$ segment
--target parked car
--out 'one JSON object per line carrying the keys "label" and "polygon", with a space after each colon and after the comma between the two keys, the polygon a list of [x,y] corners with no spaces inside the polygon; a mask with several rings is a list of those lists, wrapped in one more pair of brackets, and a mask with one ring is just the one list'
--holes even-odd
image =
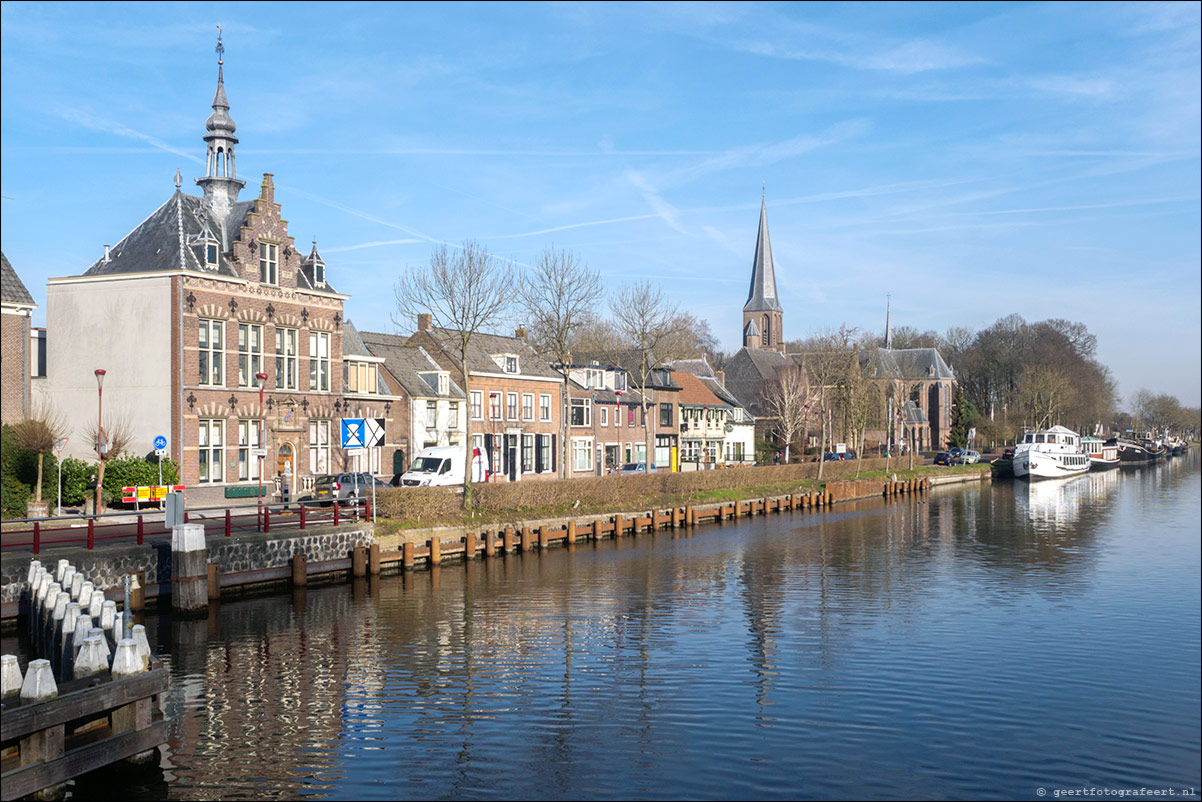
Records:
{"label": "parked car", "polygon": [[824,461],[847,461],[856,459],[854,452],[831,452],[824,455]]}
{"label": "parked car", "polygon": [[388,484],[375,478],[371,473],[344,473],[320,476],[315,480],[313,498],[325,504],[329,504],[335,501],[348,502],[364,497],[370,497],[373,485],[378,489],[389,488]]}
{"label": "parked car", "polygon": [[[465,449],[458,446],[427,447],[421,451],[408,470],[400,478],[400,486],[459,486],[465,482]],[[489,477],[489,469],[487,457],[480,449],[473,449],[473,482],[487,482]]]}
{"label": "parked car", "polygon": [[657,471],[656,467],[653,463],[649,466],[644,462],[633,462],[622,465],[618,472],[620,474],[640,474]]}
{"label": "parked car", "polygon": [[1002,460],[1013,461],[1015,451],[1014,447],[1006,447],[1003,451],[1001,457]]}
{"label": "parked car", "polygon": [[973,450],[968,450],[963,453],[962,457],[964,464],[976,464],[980,462],[981,456],[980,452]]}
{"label": "parked car", "polygon": [[936,454],[934,461],[934,465],[943,465],[947,466],[964,464],[962,457],[949,451],[944,451]]}

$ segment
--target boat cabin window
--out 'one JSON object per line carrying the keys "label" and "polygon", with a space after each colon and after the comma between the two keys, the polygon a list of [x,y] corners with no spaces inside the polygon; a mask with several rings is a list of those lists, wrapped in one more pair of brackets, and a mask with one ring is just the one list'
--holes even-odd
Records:
{"label": "boat cabin window", "polygon": [[1028,444],[1033,442],[1033,437],[1031,434],[1027,434],[1024,438],[1023,442]]}
{"label": "boat cabin window", "polygon": [[1045,436],[1041,434],[1037,435],[1035,435],[1035,442],[1037,443],[1041,443],[1045,442]]}

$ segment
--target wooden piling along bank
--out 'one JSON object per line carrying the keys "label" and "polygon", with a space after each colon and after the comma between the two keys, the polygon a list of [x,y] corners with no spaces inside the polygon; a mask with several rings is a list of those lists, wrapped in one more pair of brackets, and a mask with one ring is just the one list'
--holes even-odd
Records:
{"label": "wooden piling along bank", "polygon": [[[129,609],[121,611],[64,559],[55,568],[32,561],[22,599],[33,656],[23,677],[16,656],[3,655],[0,682],[0,799],[9,800],[35,795],[43,800],[60,797],[68,779],[117,762],[147,763],[156,760],[155,749],[167,741],[167,726],[161,710],[169,680],[166,668],[151,655],[143,626],[130,626]],[[135,597],[127,583],[127,609]]]}
{"label": "wooden piling along bank", "polygon": [[473,531],[453,540],[438,535],[423,542],[405,541],[395,550],[382,550],[370,569],[373,575],[379,573],[382,566],[413,568],[421,561],[434,567],[450,557],[469,559],[505,554],[538,552],[553,546],[569,545],[584,541],[631,536],[662,530],[675,530],[709,522],[716,523],[753,516],[824,507],[839,501],[873,497],[926,492],[931,485],[925,478],[897,482],[874,480],[830,483],[825,491],[703,505],[691,505],[637,513],[620,513],[587,521],[569,520],[540,525],[502,526]]}

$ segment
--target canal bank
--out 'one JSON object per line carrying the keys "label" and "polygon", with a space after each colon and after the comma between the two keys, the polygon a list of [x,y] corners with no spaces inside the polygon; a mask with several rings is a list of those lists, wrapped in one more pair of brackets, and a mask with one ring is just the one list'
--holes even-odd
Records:
{"label": "canal bank", "polygon": [[[276,529],[271,534],[255,533],[205,537],[203,560],[207,599],[331,581],[482,556],[539,550],[589,540],[740,519],[765,514],[819,509],[848,500],[924,492],[938,480],[983,481],[989,477],[988,470],[962,472],[944,477],[925,476],[902,479],[851,479],[827,481],[819,490],[659,508],[520,519],[515,516],[489,525],[406,528],[385,533],[369,521],[354,521],[304,530]],[[107,544],[94,549],[53,549],[54,557],[67,559],[91,575],[110,597],[117,600],[125,574],[135,574],[140,591],[135,600],[135,613],[145,604],[155,607],[171,597],[175,576],[170,542],[140,545]],[[8,550],[0,558],[3,587],[0,591],[4,627],[12,626],[18,616],[23,577],[34,554]],[[768,468],[715,472],[715,477],[700,477],[703,482],[753,480],[758,484],[802,475],[807,466],[777,466]],[[685,486],[699,483],[686,475],[683,480],[666,477],[602,477],[602,491],[612,491],[610,479],[653,481],[667,479]],[[580,492],[590,480],[574,480],[563,487]],[[738,495],[748,488],[735,486],[725,491]],[[400,490],[393,495],[403,497],[419,491]],[[621,488],[639,485],[623,480]]]}

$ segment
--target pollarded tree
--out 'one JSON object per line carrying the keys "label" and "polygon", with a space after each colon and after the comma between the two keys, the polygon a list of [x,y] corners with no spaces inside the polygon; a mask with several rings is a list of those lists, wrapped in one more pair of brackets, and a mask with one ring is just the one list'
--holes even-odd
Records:
{"label": "pollarded tree", "polygon": [[14,425],[12,430],[15,440],[20,447],[37,454],[37,480],[34,486],[35,503],[40,504],[42,499],[43,468],[45,455],[54,449],[58,441],[66,436],[68,431],[67,419],[58,409],[44,401],[36,404],[30,416]]}
{"label": "pollarded tree", "polygon": [[[462,376],[464,393],[470,404],[472,390],[467,355],[476,336],[501,323],[515,298],[519,284],[513,266],[496,259],[479,243],[468,241],[453,251],[444,245],[434,250],[427,267],[406,269],[395,286],[396,312],[393,319],[396,325],[416,320],[419,314],[429,314],[432,325],[443,330],[449,342],[449,352]],[[470,510],[473,505],[472,484],[474,470],[471,411],[465,417],[465,448],[464,509]]]}

